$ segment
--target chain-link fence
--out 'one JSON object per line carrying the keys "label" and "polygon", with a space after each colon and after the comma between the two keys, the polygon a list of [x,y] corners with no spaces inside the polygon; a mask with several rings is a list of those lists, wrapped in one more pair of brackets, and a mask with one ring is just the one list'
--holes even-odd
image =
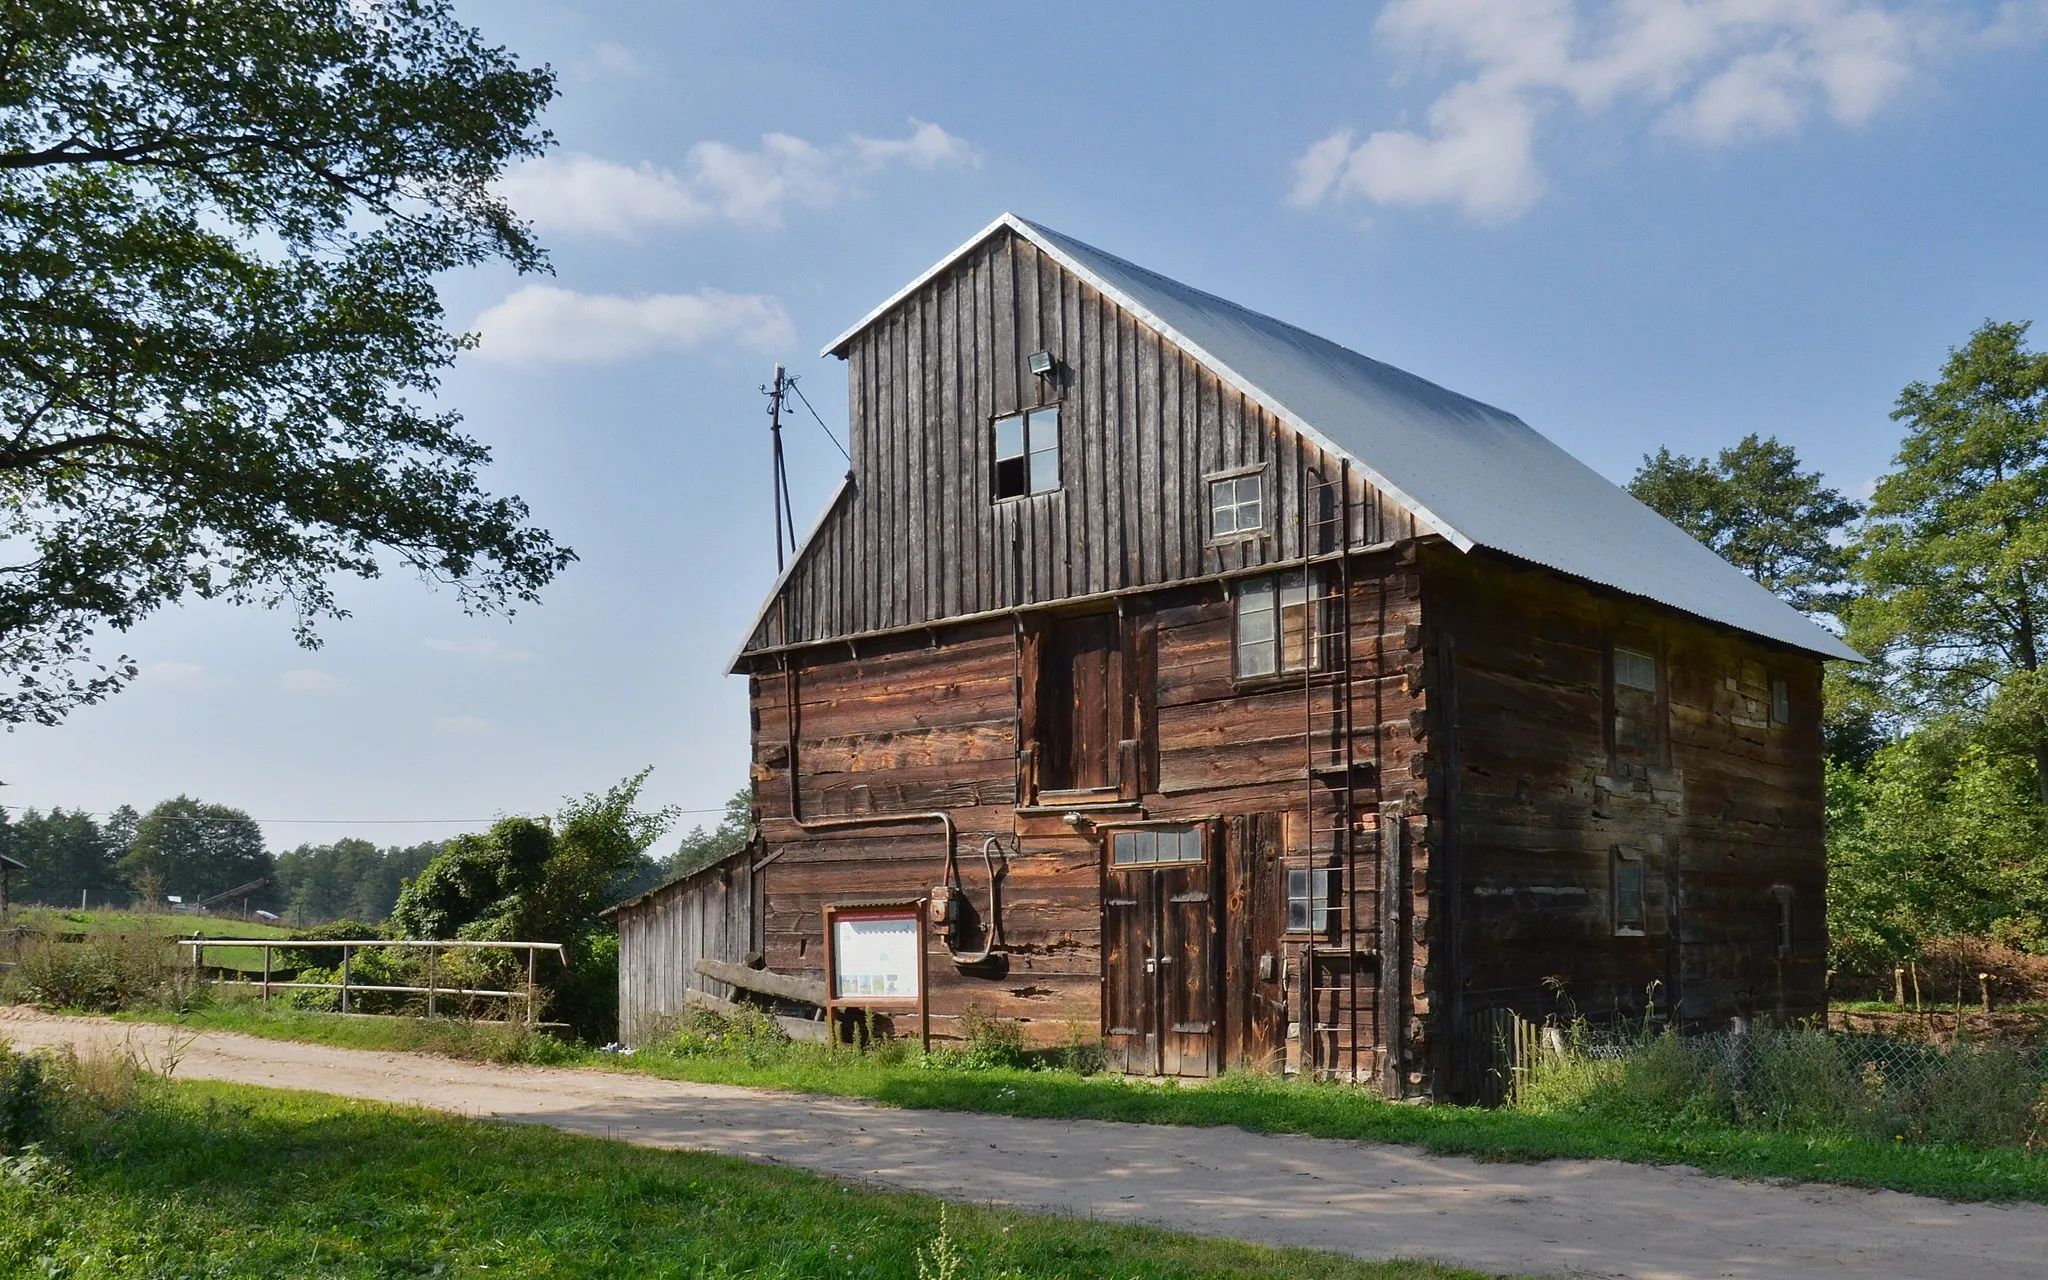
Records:
{"label": "chain-link fence", "polygon": [[1605,1028],[1584,1024],[1537,1027],[1515,1018],[1511,1034],[1498,1038],[1499,1100],[1530,1111],[1594,1110],[1660,1121],[1713,1121],[1764,1130],[1850,1134],[1881,1140],[2034,1148],[2048,1135],[2048,1049],[1999,1042],[1961,1043],[1945,1046],[1811,1028],[1739,1028],[1711,1034],[1683,1035],[1674,1030]]}

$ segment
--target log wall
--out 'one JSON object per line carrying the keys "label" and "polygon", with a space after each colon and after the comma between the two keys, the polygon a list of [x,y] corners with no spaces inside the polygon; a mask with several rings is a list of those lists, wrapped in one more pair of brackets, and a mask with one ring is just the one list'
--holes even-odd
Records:
{"label": "log wall", "polygon": [[[1426,560],[1426,609],[1437,654],[1454,653],[1438,704],[1456,741],[1441,755],[1439,787],[1452,818],[1436,878],[1438,908],[1451,912],[1435,997],[1455,1019],[1503,1007],[1533,1018],[1576,1011],[1597,1018],[1641,1016],[1648,1001],[1690,1023],[1716,1023],[1736,1014],[1802,1018],[1825,1007],[1825,855],[1819,659],[1735,635],[1674,612],[1484,555],[1434,554]],[[1641,936],[1617,936],[1614,913],[1616,847],[1638,851],[1645,874]],[[1660,687],[1654,695],[1616,686],[1611,669],[1616,644],[1656,657]],[[1771,722],[1771,679],[1789,685],[1791,721]],[[1790,891],[1792,949],[1780,956],[1780,894]]]}

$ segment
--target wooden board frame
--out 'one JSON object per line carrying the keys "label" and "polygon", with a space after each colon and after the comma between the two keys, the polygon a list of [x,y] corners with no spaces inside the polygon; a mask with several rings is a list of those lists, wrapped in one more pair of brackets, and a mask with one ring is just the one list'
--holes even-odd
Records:
{"label": "wooden board frame", "polygon": [[[893,1013],[915,1011],[921,1049],[930,1050],[928,930],[928,901],[927,897],[884,901],[859,901],[826,905],[823,909],[823,950],[826,996],[825,1008],[826,1021],[836,1028],[840,1010],[860,1009]],[[841,999],[837,989],[836,922],[841,919],[911,919],[916,925],[918,990],[915,999],[862,997]]]}

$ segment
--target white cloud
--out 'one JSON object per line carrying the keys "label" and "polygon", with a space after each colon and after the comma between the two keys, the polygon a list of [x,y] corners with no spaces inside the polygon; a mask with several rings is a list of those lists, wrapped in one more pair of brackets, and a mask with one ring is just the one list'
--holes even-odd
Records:
{"label": "white cloud", "polygon": [[1360,140],[1350,131],[1335,132],[1308,147],[1296,160],[1289,202],[1301,208],[1354,198],[1385,205],[1454,205],[1481,222],[1514,218],[1534,205],[1546,190],[1535,147],[1545,120],[1567,108],[1588,116],[1627,110],[1659,132],[1711,148],[1795,132],[1817,117],[1852,127],[1866,124],[1947,52],[2017,42],[2048,29],[2048,0],[2008,3],[1990,22],[1971,24],[1926,0],[1889,4],[1879,0],[1390,0],[1376,23],[1378,37],[1404,54],[1405,71],[1423,75],[1439,66],[1454,66],[1458,78],[1434,98],[1421,127],[1378,130]]}
{"label": "white cloud", "polygon": [[477,735],[490,732],[494,727],[490,721],[479,717],[468,715],[441,715],[433,718],[432,726],[436,732],[454,735]]}
{"label": "white cloud", "polygon": [[315,669],[292,669],[284,672],[281,677],[281,683],[286,690],[296,693],[316,694],[340,691],[346,687],[340,679],[328,673]]}
{"label": "white cloud", "polygon": [[764,134],[758,149],[748,150],[717,141],[698,142],[687,151],[681,173],[646,162],[630,165],[576,152],[529,160],[506,175],[499,187],[511,205],[543,231],[631,238],[646,229],[693,226],[717,220],[756,227],[777,227],[790,207],[829,208],[859,189],[863,178],[899,165],[918,170],[975,167],[981,160],[974,146],[933,123],[912,120],[910,132],[902,138],[872,138],[853,133],[844,142],[823,147],[785,132]]}
{"label": "white cloud", "polygon": [[229,683],[228,679],[210,674],[201,664],[172,661],[157,661],[144,664],[137,679],[137,683],[157,687],[189,688],[220,687]]}
{"label": "white cloud", "polygon": [[530,651],[506,647],[487,637],[452,639],[430,637],[421,641],[421,647],[431,651],[466,657],[507,662],[523,662],[533,660],[534,656]]}
{"label": "white cloud", "polygon": [[794,327],[779,301],[771,296],[705,290],[688,294],[655,294],[636,297],[585,294],[549,285],[526,285],[481,314],[473,325],[479,335],[478,357],[501,365],[558,362],[591,364],[619,362],[660,350],[689,350],[716,341],[769,350],[786,347],[794,340]]}

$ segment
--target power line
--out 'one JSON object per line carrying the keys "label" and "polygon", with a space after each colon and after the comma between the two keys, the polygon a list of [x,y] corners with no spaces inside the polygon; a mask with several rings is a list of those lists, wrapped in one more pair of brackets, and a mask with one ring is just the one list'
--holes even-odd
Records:
{"label": "power line", "polygon": [[851,460],[846,447],[830,429],[802,392],[795,377],[787,377],[786,382],[787,388],[795,392],[799,400],[811,414],[817,423],[850,464]]}

